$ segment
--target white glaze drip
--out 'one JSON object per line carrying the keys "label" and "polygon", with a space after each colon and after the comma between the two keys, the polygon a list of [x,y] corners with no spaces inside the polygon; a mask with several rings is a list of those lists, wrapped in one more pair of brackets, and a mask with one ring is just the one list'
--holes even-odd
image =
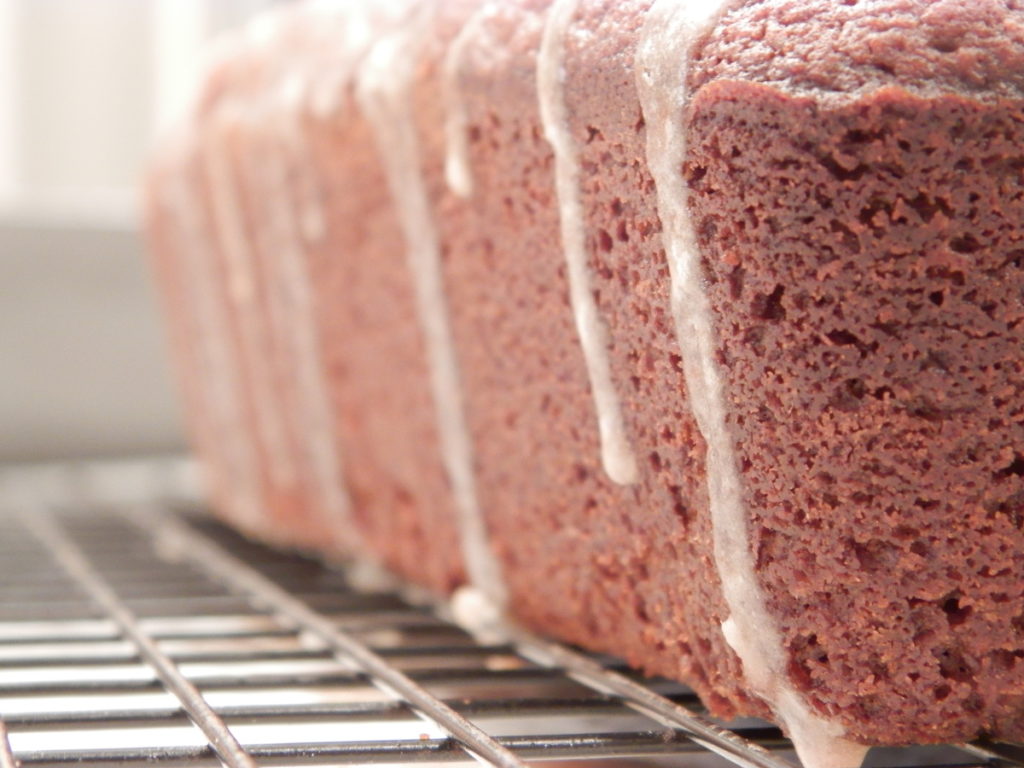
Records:
{"label": "white glaze drip", "polygon": [[[299,67],[286,75],[279,93],[272,99],[266,121],[276,146],[270,148],[267,168],[274,205],[270,228],[275,234],[274,253],[270,259],[288,320],[288,345],[299,385],[300,434],[305,438],[303,446],[317,491],[318,506],[327,514],[335,530],[343,531],[340,538],[350,546],[360,541],[345,479],[343,458],[334,438],[334,421],[317,327],[309,262],[304,243],[315,243],[326,235],[327,223],[322,203],[316,192],[316,176],[303,130],[302,123],[316,73],[316,59],[299,60]],[[295,167],[295,179],[290,179],[289,166]],[[295,192],[288,187],[294,180]]]}
{"label": "white glaze drip", "polygon": [[[236,38],[237,58],[281,62],[283,66],[269,75],[276,87],[253,92],[244,88],[219,107],[246,124],[250,141],[258,136],[266,142],[264,155],[251,159],[251,170],[270,201],[262,228],[269,243],[262,247],[267,286],[268,324],[262,350],[266,371],[253,376],[269,383],[287,376],[296,381],[298,391],[289,404],[297,411],[298,426],[294,429],[294,455],[286,451],[293,464],[297,458],[314,502],[350,547],[360,540],[353,522],[341,459],[334,444],[330,404],[326,392],[303,241],[316,244],[326,235],[326,224],[314,168],[306,151],[283,157],[281,148],[306,147],[301,139],[300,113],[314,84],[330,70],[320,66],[324,42],[329,40],[332,54],[339,38],[337,26],[340,8],[356,5],[352,0],[334,0],[329,3],[305,3],[301,11],[284,7],[257,16]],[[289,161],[296,166],[294,200],[288,174]],[[275,401],[283,408],[285,395],[278,391]],[[302,48],[295,47],[298,41],[310,43]],[[268,74],[258,74],[266,83]]]}
{"label": "white glaze drip", "polygon": [[259,473],[255,452],[246,437],[245,422],[240,402],[241,380],[227,328],[226,307],[217,295],[216,261],[210,247],[212,234],[204,231],[197,205],[198,194],[188,186],[186,173],[179,171],[178,177],[168,185],[166,201],[171,212],[175,228],[182,234],[182,246],[178,249],[184,268],[184,285],[193,295],[186,305],[193,308],[196,327],[193,337],[198,348],[200,393],[208,403],[206,410],[214,425],[215,433],[223,442],[223,455],[228,480],[227,485],[237,506],[239,525],[252,531],[262,531],[265,525],[265,509],[256,486]]}
{"label": "white glaze drip", "polygon": [[695,45],[711,30],[728,7],[728,0],[655,0],[646,19],[637,53],[636,75],[647,131],[647,162],[656,183],[659,214],[671,277],[671,299],[691,407],[707,445],[706,471],[713,529],[714,555],[730,617],[722,626],[727,640],[740,658],[749,687],[765,699],[787,729],[806,768],[855,768],[861,764],[867,748],[843,738],[843,728],[815,713],[789,682],[781,633],[768,609],[755,570],[735,451],[728,429],[723,386],[715,361],[716,341],[710,304],[703,287],[697,237],[688,204],[688,191],[681,173],[687,150],[684,113],[689,97],[686,90],[689,65]]}
{"label": "white glaze drip", "polygon": [[294,72],[286,79],[282,87],[280,97],[283,104],[283,113],[291,119],[284,119],[283,131],[285,142],[297,167],[297,193],[299,230],[305,243],[316,244],[326,236],[326,218],[317,175],[309,145],[303,135],[302,120],[308,98],[308,78],[302,72]]}
{"label": "white glaze drip", "polygon": [[556,0],[549,11],[537,62],[538,97],[545,136],[555,153],[555,171],[563,250],[567,265],[571,304],[590,382],[597,415],[603,465],[606,473],[617,484],[631,484],[638,480],[637,463],[626,431],[620,400],[612,379],[607,328],[599,315],[592,287],[585,240],[585,215],[581,198],[578,150],[572,135],[564,90],[564,42],[578,5],[578,0]]}
{"label": "white glaze drip", "polygon": [[239,323],[241,347],[247,366],[260,442],[266,449],[270,463],[270,475],[275,485],[288,486],[296,480],[294,462],[286,443],[284,417],[271,389],[273,376],[266,349],[266,338],[269,333],[255,295],[251,246],[248,242],[235,181],[227,153],[228,138],[221,128],[229,128],[228,110],[221,109],[210,121],[203,154],[205,159],[204,168],[210,191],[214,228],[219,238],[221,252],[227,264],[228,288]]}
{"label": "white glaze drip", "polygon": [[[261,161],[265,165],[268,194],[273,203],[267,229],[272,235],[273,252],[269,259],[272,275],[271,283],[285,320],[284,341],[299,390],[297,401],[300,423],[297,432],[312,475],[318,507],[324,511],[343,540],[350,543],[358,538],[344,476],[342,459],[334,440],[332,410],[326,389],[306,251],[303,246],[301,230],[301,214],[297,215],[292,192],[289,187],[288,162],[302,161],[295,152],[299,116],[285,110],[274,117],[267,116],[271,137],[275,144]],[[272,113],[282,108],[271,107]]]}
{"label": "white glaze drip", "polygon": [[471,442],[463,408],[462,389],[444,290],[439,239],[423,173],[412,105],[412,91],[416,60],[434,11],[432,3],[409,3],[405,20],[379,37],[358,69],[356,89],[358,102],[374,129],[380,155],[406,243],[408,263],[413,277],[418,315],[425,338],[444,464],[451,482],[458,514],[463,553],[471,582],[499,607],[506,603],[505,588],[496,559],[490,551],[485,522],[477,500]]}
{"label": "white glaze drip", "polygon": [[443,64],[442,95],[445,107],[445,137],[446,141],[445,176],[449,188],[460,197],[469,198],[473,191],[473,177],[470,157],[469,118],[460,83],[465,56],[471,45],[479,42],[479,36],[486,22],[495,11],[490,3],[484,3],[467,21],[449,46]]}
{"label": "white glaze drip", "polygon": [[[326,28],[336,30],[336,44],[330,66],[311,73],[308,82],[310,106],[314,114],[322,118],[328,118],[337,113],[348,96],[348,90],[354,80],[356,69],[387,19],[390,3],[368,3],[363,0],[320,0],[306,4],[306,8],[315,15],[322,15]],[[338,53],[344,53],[344,58],[339,58]]]}
{"label": "white glaze drip", "polygon": [[509,635],[502,607],[480,589],[474,586],[465,585],[457,589],[451,596],[448,604],[454,622],[468,632],[480,643],[487,645],[495,645],[506,641]]}

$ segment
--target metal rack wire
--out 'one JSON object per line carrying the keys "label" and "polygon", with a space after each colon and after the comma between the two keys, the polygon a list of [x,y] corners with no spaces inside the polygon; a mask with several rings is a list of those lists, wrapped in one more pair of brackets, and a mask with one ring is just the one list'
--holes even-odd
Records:
{"label": "metal rack wire", "polygon": [[[497,642],[480,642],[445,618],[443,607],[412,602],[393,590],[357,591],[339,570],[249,542],[204,518],[174,513],[165,498],[181,495],[181,465],[165,463],[114,468],[81,466],[0,474],[0,768],[78,764],[102,766],[266,766],[483,762],[507,767],[574,761],[601,765],[778,768],[797,764],[788,744],[775,727],[754,720],[723,724],[709,718],[692,692],[674,682],[642,680],[613,659],[591,656],[514,630]],[[1008,745],[976,744],[912,750],[876,750],[869,766],[1024,767],[1022,749]]]}

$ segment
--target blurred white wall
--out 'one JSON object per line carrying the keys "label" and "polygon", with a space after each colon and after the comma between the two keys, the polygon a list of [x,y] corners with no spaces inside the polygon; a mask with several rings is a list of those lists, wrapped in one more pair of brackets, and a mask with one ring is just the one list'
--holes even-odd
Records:
{"label": "blurred white wall", "polygon": [[0,204],[7,209],[58,208],[62,206],[131,207],[141,164],[157,127],[179,112],[191,94],[201,68],[203,43],[214,33],[240,23],[257,10],[270,4],[270,0],[0,0]]}
{"label": "blurred white wall", "polygon": [[164,361],[165,344],[145,266],[139,233],[137,190],[147,151],[159,127],[181,111],[192,93],[201,68],[203,43],[220,30],[240,23],[273,0],[0,0],[0,462],[166,450],[183,444],[176,399]]}

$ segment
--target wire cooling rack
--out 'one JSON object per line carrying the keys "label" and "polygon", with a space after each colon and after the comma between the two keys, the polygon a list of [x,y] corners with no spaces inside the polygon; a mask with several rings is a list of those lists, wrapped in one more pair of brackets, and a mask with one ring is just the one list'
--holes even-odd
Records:
{"label": "wire cooling rack", "polygon": [[[501,638],[479,641],[447,619],[445,609],[380,585],[355,589],[344,571],[248,542],[204,517],[175,511],[193,494],[188,464],[165,460],[113,464],[12,468],[0,475],[0,766],[261,766],[485,763],[511,767],[569,761],[591,765],[780,768],[798,765],[787,741],[769,724],[752,720],[724,724],[709,718],[691,691],[673,682],[641,679],[613,659],[590,655],[513,630]],[[974,744],[909,750],[874,750],[868,766],[1024,767],[1021,748],[1003,744]]]}

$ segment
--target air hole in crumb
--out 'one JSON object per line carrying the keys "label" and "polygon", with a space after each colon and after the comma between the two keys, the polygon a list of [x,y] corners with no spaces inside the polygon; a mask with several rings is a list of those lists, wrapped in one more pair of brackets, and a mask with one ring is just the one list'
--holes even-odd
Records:
{"label": "air hole in crumb", "polygon": [[698,185],[705,177],[708,171],[707,167],[701,166],[693,166],[687,177],[688,186],[694,187]]}
{"label": "air hole in crumb", "polygon": [[936,649],[932,652],[939,662],[941,677],[964,683],[972,679],[973,671],[966,657],[958,650],[954,648],[947,648],[943,649]]}
{"label": "air hole in crumb", "polygon": [[729,286],[730,299],[736,300],[740,298],[742,294],[746,271],[742,266],[737,266],[731,271],[727,277],[727,281]]}
{"label": "air hole in crumb", "polygon": [[830,331],[825,335],[832,343],[838,346],[860,346],[860,339],[854,334],[845,330]]}
{"label": "air hole in crumb", "polygon": [[1024,475],[1024,457],[1019,454],[1015,454],[1014,460],[1010,464],[994,473],[994,479],[999,480],[1007,478],[1011,476],[1020,476]]}
{"label": "air hole in crumb", "polygon": [[861,244],[860,239],[856,233],[848,226],[837,220],[830,221],[830,231],[841,236],[843,247],[854,253],[861,253]]}
{"label": "air hole in crumb", "polygon": [[951,356],[947,353],[937,350],[930,350],[922,363],[922,370],[926,370],[932,368],[938,369],[948,373],[952,372],[953,363]]}
{"label": "air hole in crumb", "polygon": [[777,321],[785,319],[786,315],[786,310],[782,303],[782,298],[786,289],[780,284],[777,284],[771,294],[758,294],[752,303],[752,311],[755,316],[760,319],[770,321]]}
{"label": "air hole in crumb", "polygon": [[647,610],[645,602],[641,596],[637,595],[635,598],[634,603],[635,613],[642,623],[647,623],[651,620]]}
{"label": "air hole in crumb", "polygon": [[951,693],[951,689],[949,685],[944,684],[937,687],[934,692],[934,696],[936,701],[942,701],[946,699]]}
{"label": "air hole in crumb", "polygon": [[997,649],[992,655],[994,665],[1007,671],[1013,670],[1016,666],[1019,660],[1024,657],[1024,651],[1018,650],[1011,651],[1006,649]]}
{"label": "air hole in crumb", "polygon": [[619,221],[616,230],[616,236],[619,241],[624,243],[630,240],[627,226],[625,221]]}
{"label": "air hole in crumb", "polygon": [[948,418],[948,414],[940,408],[927,400],[923,398],[919,398],[908,404],[907,413],[913,417],[934,423],[938,423]]}
{"label": "air hole in crumb", "polygon": [[861,379],[850,379],[845,382],[837,389],[835,394],[830,401],[831,406],[843,412],[851,412],[856,410],[861,407],[861,401],[867,392],[867,388]]}
{"label": "air hole in crumb", "polygon": [[1000,268],[1012,267],[1019,269],[1024,265],[1024,250],[1016,249],[1009,252],[1006,258],[1000,266]]}
{"label": "air hole in crumb", "polygon": [[[870,203],[859,211],[858,218],[862,224],[876,229],[884,224],[889,217],[892,211],[892,204],[887,201],[879,199],[872,199]],[[882,214],[882,218],[878,217]]]}
{"label": "air hole in crumb", "polygon": [[930,222],[937,213],[941,212],[948,218],[952,218],[953,214],[952,208],[946,200],[942,198],[937,198],[933,199],[923,193],[919,193],[915,198],[906,200],[907,204],[916,211],[924,222]]}
{"label": "air hole in crumb", "polygon": [[852,541],[853,552],[862,570],[868,572],[876,572],[888,568],[891,562],[892,546],[876,538],[867,542]]}
{"label": "air hole in crumb", "polygon": [[1019,530],[1024,528],[1024,491],[1019,491],[991,506],[990,517],[997,515],[1005,516],[1010,522],[1015,527]]}
{"label": "air hole in crumb", "polygon": [[607,253],[611,251],[613,247],[613,240],[610,234],[605,229],[600,229],[598,234],[599,246],[602,251]]}
{"label": "air hole in crumb", "polygon": [[953,238],[949,241],[949,245],[952,250],[958,253],[965,254],[972,254],[977,252],[983,248],[982,244],[969,233],[959,237]]}
{"label": "air hole in crumb", "polygon": [[877,134],[870,133],[866,131],[857,129],[851,129],[845,134],[844,139],[845,142],[857,144],[864,144],[869,143],[878,138]]}
{"label": "air hole in crumb", "polygon": [[661,456],[656,452],[652,452],[649,457],[650,465],[653,471],[657,473],[661,471],[663,466]]}
{"label": "air hole in crumb", "polygon": [[985,705],[984,699],[976,692],[972,693],[964,700],[962,705],[964,710],[971,713],[979,713],[984,709]]}
{"label": "air hole in crumb", "polygon": [[690,510],[686,505],[683,500],[682,488],[677,485],[670,485],[668,488],[673,500],[672,511],[684,528],[688,528],[691,521],[692,515]]}
{"label": "air hole in crumb", "polygon": [[829,659],[827,652],[820,647],[816,635],[812,635],[805,637],[799,637],[794,640],[791,649],[791,661],[789,667],[790,673],[801,689],[808,690],[813,687],[813,672],[815,668],[828,667]]}
{"label": "air hole in crumb", "polygon": [[958,597],[954,596],[947,599],[943,604],[942,608],[947,617],[947,621],[951,627],[960,626],[967,620],[972,612],[972,608],[968,606],[961,607]]}
{"label": "air hole in crumb", "polygon": [[934,305],[942,307],[944,301],[944,291],[936,291],[928,294],[929,299]]}
{"label": "air hole in crumb", "polygon": [[869,172],[869,168],[866,164],[861,163],[852,168],[847,168],[837,161],[834,156],[829,155],[824,157],[819,158],[820,164],[836,179],[840,181],[858,181]]}

